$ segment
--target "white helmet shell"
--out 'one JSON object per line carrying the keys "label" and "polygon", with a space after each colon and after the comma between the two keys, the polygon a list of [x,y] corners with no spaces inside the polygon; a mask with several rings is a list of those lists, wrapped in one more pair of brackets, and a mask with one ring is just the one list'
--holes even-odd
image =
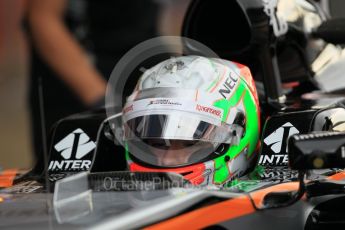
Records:
{"label": "white helmet shell", "polygon": [[203,57],[193,56],[185,56],[177,58],[172,58],[162,62],[145,72],[139,82],[139,86],[138,90],[141,90],[149,88],[164,87],[174,87],[178,88],[199,89],[205,89],[206,91],[208,85],[213,81],[217,80],[219,76],[219,67],[217,68],[217,63]]}

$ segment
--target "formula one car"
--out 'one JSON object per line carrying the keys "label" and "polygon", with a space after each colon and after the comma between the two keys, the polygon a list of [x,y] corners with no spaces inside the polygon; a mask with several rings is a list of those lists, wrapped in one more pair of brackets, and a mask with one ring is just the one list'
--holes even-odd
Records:
{"label": "formula one car", "polygon": [[[331,45],[344,43],[343,20],[328,19],[320,6],[312,1],[296,1],[289,12],[275,1],[254,0],[220,1],[216,4],[210,0],[195,0],[190,5],[185,19],[182,35],[199,41],[214,50],[221,58],[238,61],[250,67],[259,92],[262,124],[258,165],[249,176],[238,178],[224,187],[209,186],[201,187],[192,186],[182,175],[162,172],[127,172],[125,149],[114,141],[110,119],[103,109],[70,116],[62,120],[53,128],[48,143],[42,145],[46,156],[28,173],[5,172],[1,175],[0,206],[0,227],[8,229],[38,229],[42,228],[67,229],[135,229],[139,228],[154,229],[255,229],[323,229],[327,227],[343,228],[345,224],[345,173],[343,169],[345,165],[345,99],[342,93],[344,88],[339,71],[341,60],[341,47]],[[198,54],[198,49],[187,41],[184,45],[186,53]],[[310,24],[309,18],[320,21],[317,25]],[[279,1],[288,4],[292,1]]]}

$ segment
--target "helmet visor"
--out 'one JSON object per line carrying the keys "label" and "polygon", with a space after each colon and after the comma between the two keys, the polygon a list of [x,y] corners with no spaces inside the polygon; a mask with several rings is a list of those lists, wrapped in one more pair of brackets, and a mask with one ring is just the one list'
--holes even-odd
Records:
{"label": "helmet visor", "polygon": [[124,138],[126,141],[137,138],[144,139],[163,139],[201,141],[215,143],[226,143],[230,144],[234,141],[233,138],[237,136],[237,132],[241,132],[241,127],[236,125],[230,125],[222,123],[221,125],[217,125],[203,118],[184,112],[171,112],[167,114],[158,114],[138,116],[129,120],[124,123]]}
{"label": "helmet visor", "polygon": [[131,119],[124,123],[124,140],[126,141],[129,152],[136,158],[145,163],[156,166],[165,167],[175,167],[193,164],[201,161],[207,158],[212,154],[214,154],[221,143],[233,143],[237,137],[236,132],[242,133],[242,127],[234,125],[222,125],[218,126],[205,120],[200,117],[184,112],[175,112],[168,114],[159,114],[139,116]]}

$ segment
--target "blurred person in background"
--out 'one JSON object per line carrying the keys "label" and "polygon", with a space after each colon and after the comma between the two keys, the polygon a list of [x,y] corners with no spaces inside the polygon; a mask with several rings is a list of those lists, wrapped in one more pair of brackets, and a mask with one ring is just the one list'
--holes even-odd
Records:
{"label": "blurred person in background", "polygon": [[42,140],[39,89],[40,80],[42,85],[44,104],[45,126],[47,133],[54,123],[65,116],[98,106],[103,104],[107,80],[110,76],[112,70],[118,60],[130,49],[141,42],[158,35],[157,28],[159,9],[158,1],[148,0],[118,0],[114,1],[104,0],[28,0],[28,6],[27,19],[30,54],[30,78],[29,101],[31,113],[34,152],[36,159],[41,157]]}
{"label": "blurred person in background", "polygon": [[28,122],[26,97],[27,87],[27,54],[25,37],[21,26],[22,18],[26,8],[25,0],[1,0],[0,3],[0,109],[0,144],[1,148],[0,155],[0,170],[12,168],[28,168],[32,166],[29,134],[29,126]]}

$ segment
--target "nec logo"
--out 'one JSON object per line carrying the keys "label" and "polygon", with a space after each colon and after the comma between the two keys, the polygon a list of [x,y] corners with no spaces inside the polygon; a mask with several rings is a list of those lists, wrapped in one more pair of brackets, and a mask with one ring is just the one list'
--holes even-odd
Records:
{"label": "nec logo", "polygon": [[264,153],[264,154],[260,156],[259,164],[264,164],[287,165],[288,161],[287,148],[287,141],[290,136],[300,133],[290,122],[287,122],[265,138],[264,142],[269,149],[275,154],[270,154]]}
{"label": "nec logo", "polygon": [[238,76],[231,71],[230,71],[229,75],[226,79],[222,86],[223,87],[219,89],[219,93],[224,99],[228,99],[233,91],[233,90],[235,87],[238,80]]}
{"label": "nec logo", "polygon": [[54,146],[55,150],[60,153],[61,157],[65,159],[61,161],[52,161],[50,162],[48,170],[52,171],[61,170],[88,170],[90,167],[92,162],[89,160],[80,160],[92,151],[96,146],[95,142],[89,139],[91,138],[80,128],[75,130],[60,141]]}

